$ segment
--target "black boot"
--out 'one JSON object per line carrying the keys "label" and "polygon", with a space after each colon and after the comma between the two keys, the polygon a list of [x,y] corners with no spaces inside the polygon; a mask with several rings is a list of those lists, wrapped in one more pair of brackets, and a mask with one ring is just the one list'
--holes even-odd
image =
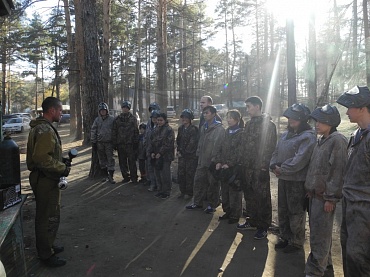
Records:
{"label": "black boot", "polygon": [[102,182],[104,182],[108,181],[108,177],[109,175],[107,169],[108,168],[102,168],[102,173],[103,177]]}
{"label": "black boot", "polygon": [[108,177],[109,181],[111,184],[115,184],[116,183],[113,178],[114,170],[108,170]]}

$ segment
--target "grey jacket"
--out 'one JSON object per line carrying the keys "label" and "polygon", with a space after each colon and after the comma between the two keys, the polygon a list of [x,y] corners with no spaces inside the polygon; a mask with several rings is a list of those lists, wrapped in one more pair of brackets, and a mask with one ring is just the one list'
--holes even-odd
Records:
{"label": "grey jacket", "polygon": [[343,184],[344,170],[347,160],[347,147],[348,141],[343,135],[337,132],[332,132],[327,138],[319,139],[313,151],[308,170],[305,186],[306,190],[314,193],[317,197],[334,202],[338,202],[342,196],[342,188]]}
{"label": "grey jacket", "polygon": [[316,135],[314,130],[310,129],[294,135],[290,137],[288,135],[288,131],[285,132],[280,139],[272,155],[272,158],[270,162],[270,166],[274,164],[281,165],[281,175],[278,176],[279,179],[290,181],[305,181],[309,163],[311,155],[316,143]]}
{"label": "grey jacket", "polygon": [[223,140],[225,134],[225,130],[220,122],[216,121],[207,127],[209,128],[205,128],[205,124],[201,127],[200,132],[200,137],[196,154],[198,157],[198,167],[209,167],[212,161],[214,163],[217,153],[220,151]]}
{"label": "grey jacket", "polygon": [[370,127],[368,127],[362,134],[359,140],[355,143],[353,143],[353,138],[359,130],[357,130],[350,140],[350,144],[348,149],[349,159],[345,171],[344,181],[343,188],[343,196],[350,201],[362,201],[370,203]]}
{"label": "grey jacket", "polygon": [[112,129],[114,118],[113,116],[108,115],[107,117],[103,119],[100,115],[95,119],[91,129],[91,141],[92,143],[103,142],[111,142],[112,138]]}

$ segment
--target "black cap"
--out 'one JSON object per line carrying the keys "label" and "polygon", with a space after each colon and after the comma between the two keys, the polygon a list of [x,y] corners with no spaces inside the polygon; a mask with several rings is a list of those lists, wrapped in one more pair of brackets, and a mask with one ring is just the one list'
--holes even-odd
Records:
{"label": "black cap", "polygon": [[350,90],[345,92],[341,95],[339,97],[336,102],[341,105],[346,107],[347,108],[358,108],[365,107],[370,105],[370,92],[368,87],[364,86],[362,87],[356,86]]}
{"label": "black cap", "polygon": [[340,124],[341,120],[339,112],[335,106],[332,106],[328,104],[322,107],[318,108],[317,108],[311,113],[310,117],[319,122],[322,123],[326,124],[330,126],[336,127]]}
{"label": "black cap", "polygon": [[298,121],[307,122],[309,118],[310,113],[311,113],[308,107],[305,105],[301,103],[296,103],[298,104],[294,104],[287,109],[282,115],[288,118],[291,118]]}

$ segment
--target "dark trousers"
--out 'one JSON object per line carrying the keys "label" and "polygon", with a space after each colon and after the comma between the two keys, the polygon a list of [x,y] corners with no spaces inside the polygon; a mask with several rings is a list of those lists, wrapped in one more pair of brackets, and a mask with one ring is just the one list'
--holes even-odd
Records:
{"label": "dark trousers", "polygon": [[125,179],[131,178],[132,181],[137,181],[138,176],[137,175],[136,157],[136,153],[133,149],[132,145],[118,145],[117,150],[118,152],[119,164],[122,176]]}
{"label": "dark trousers", "polygon": [[29,176],[30,184],[34,193],[36,201],[35,236],[36,234],[36,246],[38,253],[39,259],[47,259],[54,254],[52,247],[56,237],[60,221],[60,192],[57,180],[52,180],[46,177],[39,171],[32,171]]}

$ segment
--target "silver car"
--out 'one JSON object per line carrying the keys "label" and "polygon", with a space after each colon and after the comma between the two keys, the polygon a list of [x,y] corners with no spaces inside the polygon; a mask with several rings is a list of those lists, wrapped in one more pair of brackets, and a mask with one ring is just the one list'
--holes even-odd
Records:
{"label": "silver car", "polygon": [[27,117],[19,117],[15,118],[10,118],[3,126],[3,131],[6,132],[12,132],[10,133],[17,132],[22,132],[30,129],[30,119]]}

